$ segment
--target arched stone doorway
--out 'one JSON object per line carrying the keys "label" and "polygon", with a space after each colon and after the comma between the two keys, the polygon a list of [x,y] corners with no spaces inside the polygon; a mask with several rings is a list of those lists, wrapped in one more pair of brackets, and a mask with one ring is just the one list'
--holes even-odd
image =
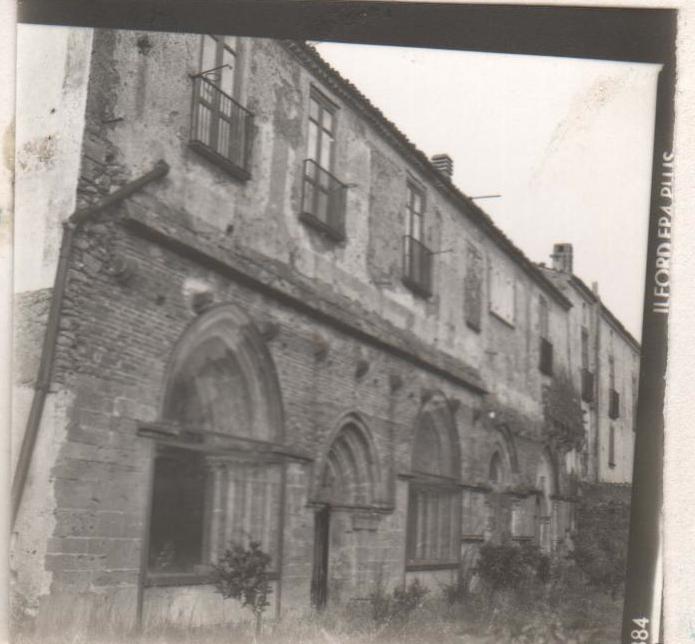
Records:
{"label": "arched stone doorway", "polygon": [[366,425],[355,415],[349,415],[342,420],[319,469],[314,502],[320,507],[315,514],[314,559],[312,581],[312,604],[320,610],[329,602],[338,603],[357,596],[368,587],[376,572],[369,553],[374,548],[381,504],[381,475],[376,450]]}

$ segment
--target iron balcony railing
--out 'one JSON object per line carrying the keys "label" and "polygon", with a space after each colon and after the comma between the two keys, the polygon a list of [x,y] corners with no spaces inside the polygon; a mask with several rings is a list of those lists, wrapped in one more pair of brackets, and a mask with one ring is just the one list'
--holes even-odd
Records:
{"label": "iron balcony railing", "polygon": [[403,283],[416,293],[424,297],[430,297],[432,294],[432,261],[433,253],[421,241],[410,235],[405,235],[403,246]]}
{"label": "iron balcony railing", "polygon": [[548,339],[541,337],[540,342],[539,370],[544,374],[551,376],[553,373],[553,344]]}
{"label": "iron balcony railing", "polygon": [[303,222],[320,230],[336,241],[341,241],[345,239],[346,185],[314,161],[310,159],[305,159],[304,166],[302,204],[300,218]]}
{"label": "iron balcony railing", "polygon": [[582,399],[584,402],[591,403],[594,399],[594,374],[585,368],[582,368],[581,373],[581,387]]}
{"label": "iron balcony railing", "polygon": [[615,390],[610,388],[609,393],[609,417],[612,419],[617,419],[620,415],[620,398],[619,393]]}
{"label": "iron balcony railing", "polygon": [[199,75],[194,77],[192,125],[190,146],[213,162],[223,167],[238,178],[245,180],[250,178],[250,146],[253,123],[253,114],[204,76]]}

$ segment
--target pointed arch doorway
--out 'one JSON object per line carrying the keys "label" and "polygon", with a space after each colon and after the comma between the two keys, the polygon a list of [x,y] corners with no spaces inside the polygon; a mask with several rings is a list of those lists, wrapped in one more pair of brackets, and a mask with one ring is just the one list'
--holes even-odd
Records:
{"label": "pointed arch doorway", "polygon": [[311,595],[313,607],[321,611],[329,602],[336,603],[354,595],[369,576],[368,562],[363,555],[373,541],[376,532],[380,475],[373,444],[367,428],[355,417],[350,417],[342,423],[323,460],[316,483],[314,526],[314,545]]}

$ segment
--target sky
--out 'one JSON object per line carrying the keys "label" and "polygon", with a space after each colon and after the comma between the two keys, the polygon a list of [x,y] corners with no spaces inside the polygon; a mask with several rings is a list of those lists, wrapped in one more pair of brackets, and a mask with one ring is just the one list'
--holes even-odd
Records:
{"label": "sky", "polygon": [[447,152],[454,161],[454,184],[471,197],[498,193],[502,197],[475,201],[532,261],[549,263],[554,242],[574,244],[574,272],[590,286],[597,280],[602,300],[639,341],[641,333],[654,120],[658,66],[644,64],[335,43],[314,43],[323,57],[354,84],[428,156]]}

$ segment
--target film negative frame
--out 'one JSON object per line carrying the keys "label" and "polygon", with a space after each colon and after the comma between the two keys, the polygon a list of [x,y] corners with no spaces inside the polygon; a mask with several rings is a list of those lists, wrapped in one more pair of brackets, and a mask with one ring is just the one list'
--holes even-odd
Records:
{"label": "film negative frame", "polygon": [[286,0],[196,0],[192,3],[179,0],[21,0],[18,5],[18,21],[23,23],[88,27],[184,32],[228,31],[242,36],[361,43],[659,64],[661,68],[658,78],[654,136],[646,275],[644,289],[642,344],[625,597],[621,643],[663,642],[662,601],[662,536],[664,405],[670,287],[671,225],[673,214],[673,152],[677,9],[655,9],[514,5],[452,4],[443,3]]}

